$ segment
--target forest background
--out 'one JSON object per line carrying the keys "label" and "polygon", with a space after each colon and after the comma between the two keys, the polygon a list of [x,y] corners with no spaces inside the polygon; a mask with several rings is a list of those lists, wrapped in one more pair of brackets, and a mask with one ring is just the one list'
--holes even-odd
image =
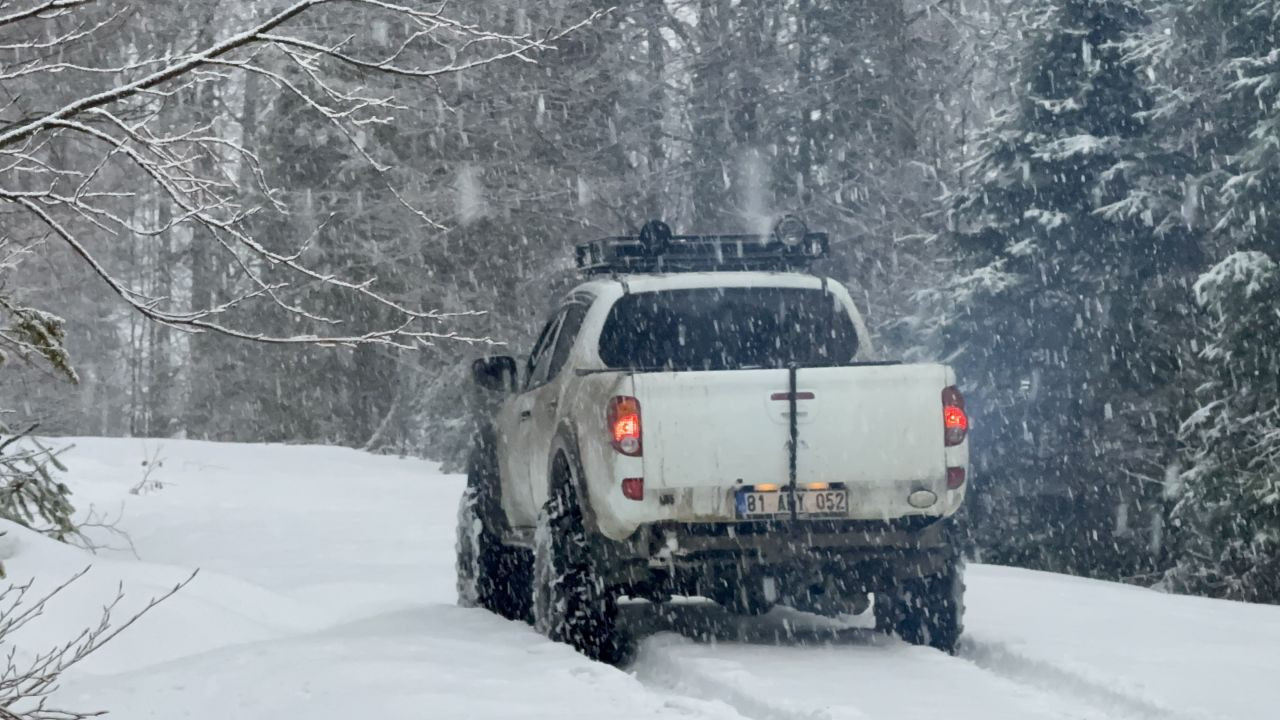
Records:
{"label": "forest background", "polygon": [[[1280,2],[1273,0],[490,0],[447,6],[455,19],[511,39],[574,30],[500,60],[424,79],[348,65],[332,82],[388,101],[351,133],[288,86],[308,65],[282,63],[223,82],[181,84],[135,108],[156,131],[194,128],[255,154],[255,164],[226,152],[201,158],[245,208],[277,209],[236,218],[281,258],[295,251],[319,274],[281,288],[283,302],[242,306],[237,300],[257,292],[236,255],[219,251],[209,228],[169,222],[185,212],[162,186],[142,189],[128,172],[94,179],[131,194],[127,213],[172,231],[104,230],[83,212],[68,219],[102,266],[95,270],[22,204],[31,162],[93,169],[102,153],[83,141],[54,142],[0,167],[0,313],[10,329],[1,337],[0,400],[6,425],[41,433],[335,444],[436,458],[457,468],[472,435],[466,361],[494,349],[484,341],[358,342],[342,348],[258,342],[156,322],[101,279],[104,272],[135,293],[180,307],[224,307],[264,337],[297,337],[296,299],[312,314],[359,328],[397,326],[401,307],[434,309],[434,333],[495,340],[519,354],[559,294],[572,285],[571,246],[661,217],[681,231],[755,231],[786,212],[832,234],[834,255],[820,270],[849,285],[886,357],[953,362],[970,399],[976,460],[965,526],[972,558],[1256,601],[1280,602],[1280,161]],[[275,0],[92,2],[40,25],[58,43],[45,46],[20,24],[0,26],[5,53],[44,47],[39,62],[67,62],[53,85],[6,59],[0,125],[7,133],[58,102],[99,92],[107,80],[74,67],[130,68],[139,58],[180,56],[293,5]],[[394,17],[330,2],[289,21],[298,37],[350,35],[344,47],[372,56],[397,54],[410,38]],[[376,298],[322,281],[326,273],[376,281]],[[47,346],[34,353],[28,339],[34,326]]]}

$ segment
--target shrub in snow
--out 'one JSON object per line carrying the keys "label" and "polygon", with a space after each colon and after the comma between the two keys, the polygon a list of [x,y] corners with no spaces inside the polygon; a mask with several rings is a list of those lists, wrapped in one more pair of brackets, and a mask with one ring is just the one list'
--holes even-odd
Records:
{"label": "shrub in snow", "polygon": [[0,517],[41,532],[63,542],[79,533],[73,521],[74,507],[70,500],[70,488],[58,479],[57,473],[66,471],[57,458],[57,453],[24,433],[4,436],[5,428],[0,424]]}

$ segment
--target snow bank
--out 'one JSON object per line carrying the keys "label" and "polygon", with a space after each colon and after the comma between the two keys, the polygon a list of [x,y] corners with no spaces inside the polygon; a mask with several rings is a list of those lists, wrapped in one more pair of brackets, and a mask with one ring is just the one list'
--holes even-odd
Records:
{"label": "snow bank", "polygon": [[[328,614],[230,576],[204,571],[176,596],[158,606],[139,623],[80,665],[78,670],[97,673],[126,671],[204,651],[212,647],[263,640],[313,630],[331,621]],[[155,597],[161,596],[192,575],[192,567],[114,560],[93,555],[59,543],[7,521],[0,521],[0,531],[16,546],[5,563],[8,582],[19,585],[32,582],[29,598],[41,597],[87,568],[87,572],[50,601],[44,615],[22,629],[13,640],[27,657],[67,642],[82,630],[96,626],[104,609],[120,592],[125,596],[111,615],[117,625],[129,619]]]}
{"label": "snow bank", "polygon": [[[37,652],[94,622],[121,582],[134,609],[200,568],[197,578],[71,675],[57,698],[63,706],[111,710],[110,717],[214,720],[395,718],[601,718],[625,707],[629,716],[737,717],[700,709],[703,703],[656,694],[622,671],[585,660],[564,645],[550,643],[522,624],[454,606],[453,522],[464,479],[439,473],[437,464],[335,448],[79,438],[49,441],[76,446],[65,456],[78,506],[123,512],[122,526],[130,532],[139,558],[123,548],[94,556],[8,525],[18,545],[6,565],[12,581],[36,575],[45,586],[92,564],[90,572],[52,605],[49,614],[18,639],[23,652]],[[161,458],[149,477],[163,486],[135,496],[128,492],[144,477],[143,459]]]}
{"label": "snow bank", "polygon": [[[959,658],[905,645],[863,629],[781,610],[759,619],[735,620],[705,602],[662,614],[644,605],[627,607],[626,623],[645,639],[635,666],[622,671],[592,662],[514,622],[454,606],[453,522],[463,478],[441,474],[435,464],[334,448],[83,438],[66,457],[79,507],[121,512],[138,554],[120,549],[93,556],[7,524],[0,547],[11,582],[33,577],[45,588],[92,564],[92,569],[17,639],[20,654],[41,651],[90,625],[122,584],[128,613],[201,568],[194,582],[69,676],[58,699],[65,706],[110,710],[115,718],[262,719],[437,718],[773,718],[779,720],[861,718],[1157,718],[1164,720],[1273,717],[1280,698],[1273,674],[1280,665],[1280,609],[1165,595],[1143,589],[1021,570],[981,566],[970,567],[966,644]],[[162,487],[135,495],[129,492],[144,476],[143,458],[162,458],[149,477]],[[670,629],[714,640],[687,640]]]}
{"label": "snow bank", "polygon": [[1280,607],[1163,594],[1142,588],[1011,568],[976,566],[969,571],[967,655],[982,667],[1038,685],[1075,688],[1075,692],[1094,695],[1100,702],[1147,709],[1152,716],[1174,718],[1275,718],[1280,701],[1275,672],[1280,669]]}

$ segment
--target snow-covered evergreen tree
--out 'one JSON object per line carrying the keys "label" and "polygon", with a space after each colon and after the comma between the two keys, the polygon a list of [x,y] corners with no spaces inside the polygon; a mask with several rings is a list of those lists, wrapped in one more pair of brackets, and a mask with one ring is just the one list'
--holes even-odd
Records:
{"label": "snow-covered evergreen tree", "polygon": [[1280,256],[1280,199],[1276,194],[1280,189],[1280,3],[1275,0],[1254,0],[1232,30],[1230,47],[1223,74],[1228,82],[1225,102],[1229,117],[1242,118],[1240,129],[1244,133],[1243,146],[1230,158],[1229,173],[1223,188],[1223,214],[1217,229],[1228,231],[1236,246],[1266,252],[1274,260]]}
{"label": "snow-covered evergreen tree", "polygon": [[1195,291],[1213,317],[1212,338],[1202,355],[1211,376],[1201,392],[1206,404],[1186,422],[1184,428],[1191,468],[1183,474],[1183,489],[1174,513],[1181,526],[1180,561],[1172,577],[1176,588],[1249,601],[1280,602],[1280,311],[1280,265],[1265,252],[1243,251],[1231,255],[1202,277]]}
{"label": "snow-covered evergreen tree", "polygon": [[1280,1],[1197,0],[1170,4],[1164,9],[1171,31],[1167,40],[1153,44],[1154,67],[1166,70],[1157,117],[1174,119],[1193,114],[1211,120],[1188,127],[1190,172],[1196,191],[1192,199],[1193,219],[1203,227],[1218,260],[1196,283],[1196,296],[1209,314],[1207,337],[1197,370],[1204,379],[1196,396],[1202,405],[1183,425],[1187,464],[1174,513],[1179,526],[1178,564],[1170,579],[1180,589],[1254,601],[1280,602],[1280,314],[1280,90]]}
{"label": "snow-covered evergreen tree", "polygon": [[1147,570],[1149,535],[1137,526],[1157,519],[1140,474],[1172,451],[1170,418],[1156,417],[1144,398],[1150,388],[1168,385],[1178,366],[1176,343],[1152,324],[1152,317],[1180,306],[1176,299],[1161,309],[1156,301],[1170,289],[1168,260],[1183,256],[1167,246],[1182,240],[1159,232],[1158,210],[1149,203],[1148,131],[1141,115],[1151,107],[1136,67],[1124,53],[1123,43],[1145,23],[1137,3],[1118,0],[1052,0],[1035,12],[1020,79],[1021,98],[990,123],[971,173],[975,184],[951,198],[955,241],[965,269],[951,289],[956,307],[944,334],[962,372],[974,386],[975,442],[980,452],[973,519],[977,543],[988,548],[992,559],[1081,573],[1117,576]]}

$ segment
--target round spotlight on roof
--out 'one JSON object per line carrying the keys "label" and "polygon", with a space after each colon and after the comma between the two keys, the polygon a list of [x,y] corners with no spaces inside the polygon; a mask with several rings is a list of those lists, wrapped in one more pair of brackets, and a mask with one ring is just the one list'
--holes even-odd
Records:
{"label": "round spotlight on roof", "polygon": [[639,239],[646,252],[650,255],[658,255],[665,251],[670,244],[673,234],[670,226],[660,220],[650,220],[640,229]]}
{"label": "round spotlight on roof", "polygon": [[773,233],[776,239],[788,248],[800,246],[804,241],[808,232],[806,224],[798,217],[794,215],[785,215],[775,224]]}

